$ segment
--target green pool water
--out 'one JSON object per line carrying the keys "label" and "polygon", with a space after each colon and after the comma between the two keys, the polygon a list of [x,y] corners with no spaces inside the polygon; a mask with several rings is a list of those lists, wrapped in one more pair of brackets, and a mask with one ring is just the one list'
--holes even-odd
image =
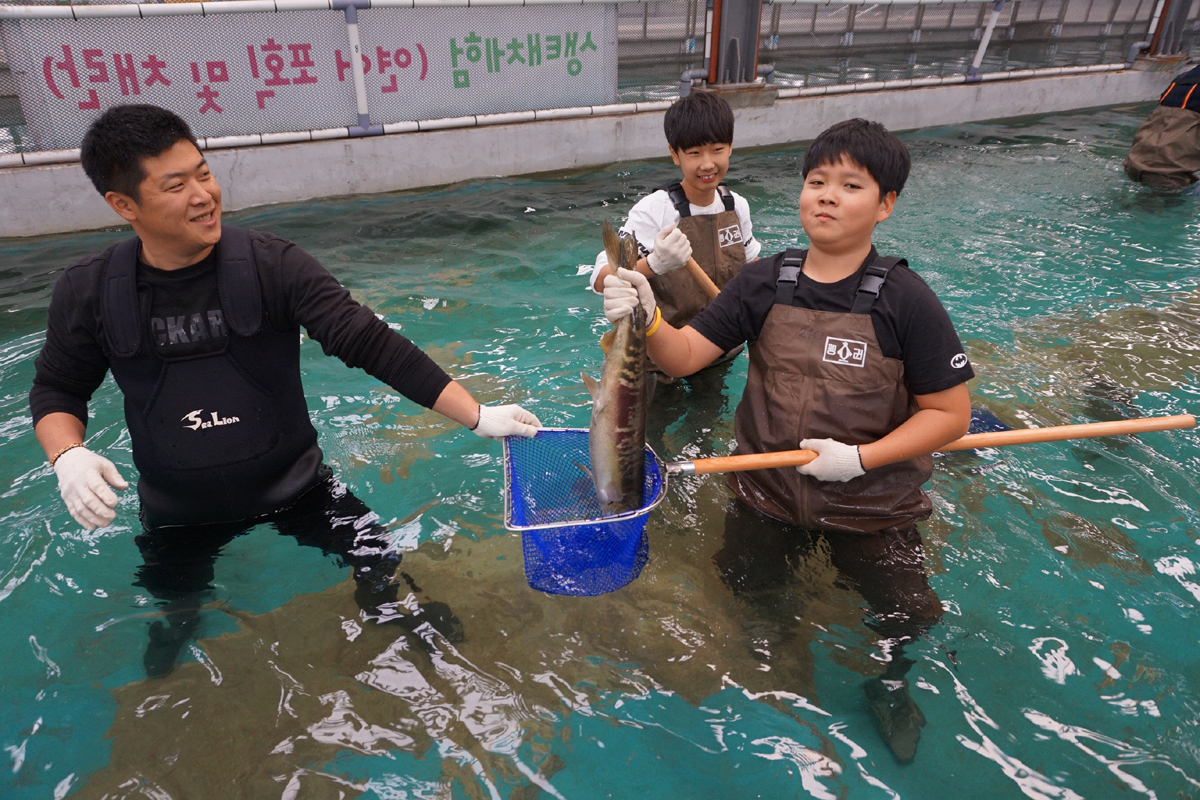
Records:
{"label": "green pool water", "polygon": [[[32,433],[26,399],[52,284],[64,265],[125,235],[116,231],[0,242],[0,487],[0,688],[0,796],[7,798],[767,798],[1200,798],[1200,490],[1200,434],[1182,431],[940,457],[929,489],[937,510],[923,529],[930,582],[947,610],[943,622],[909,650],[911,692],[927,720],[915,761],[899,766],[876,733],[861,687],[885,668],[860,595],[842,583],[820,550],[796,561],[790,581],[752,603],[730,593],[715,569],[728,494],[720,475],[675,480],[649,524],[650,562],[634,584],[602,598],[567,598],[536,593],[524,583],[520,538],[503,530],[501,448],[443,422],[304,341],[302,355],[308,401],[329,463],[388,524],[422,595],[448,603],[464,623],[465,642],[433,653],[415,651],[393,631],[359,622],[348,570],[264,526],[234,541],[221,556],[198,642],[170,677],[147,682],[141,663],[154,603],[134,582],[136,499],[127,492],[114,527],[87,534],[70,520]],[[1147,106],[910,132],[914,172],[893,216],[877,230],[881,251],[905,255],[947,304],[976,367],[972,400],[1015,427],[1200,411],[1200,243],[1196,193],[1159,195],[1127,181],[1119,165]],[[548,425],[586,427],[590,406],[578,373],[600,369],[601,306],[582,277],[599,247],[599,222],[620,220],[640,194],[673,177],[670,162],[656,160],[579,172],[272,208],[230,215],[230,221],[289,237],[320,258],[355,294],[489,402],[522,402]],[[727,453],[746,366],[744,357],[723,372],[659,391],[651,423],[651,443],[668,459]],[[729,180],[749,200],[765,253],[801,238],[795,210],[803,148],[736,152]],[[110,379],[92,401],[91,444],[133,474],[119,396]]]}

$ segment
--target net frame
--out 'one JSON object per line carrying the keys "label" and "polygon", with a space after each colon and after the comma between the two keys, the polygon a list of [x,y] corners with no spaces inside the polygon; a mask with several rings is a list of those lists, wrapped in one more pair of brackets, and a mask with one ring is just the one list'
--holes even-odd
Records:
{"label": "net frame", "polygon": [[[639,508],[622,514],[555,521],[521,525],[513,521],[514,501],[512,470],[512,451],[509,438],[504,438],[503,443],[504,477],[504,527],[508,530],[516,532],[545,530],[560,528],[615,524],[646,516],[666,498],[668,484],[668,473],[666,465],[649,444],[645,444],[644,453],[651,456],[658,471],[657,480],[651,485],[656,485],[657,491],[648,504],[643,496],[643,505]],[[587,428],[543,427],[538,430],[553,433],[589,433]]]}
{"label": "net frame", "polygon": [[[536,438],[504,439],[505,491],[505,528],[521,533],[525,577],[531,588],[550,594],[583,597],[597,596],[621,589],[637,578],[649,559],[649,545],[646,528],[650,512],[662,502],[667,492],[667,468],[650,446],[645,446],[642,453],[646,469],[641,507],[621,514],[565,519],[566,512],[591,504],[599,512],[599,502],[591,481],[581,470],[578,476],[565,473],[589,461],[589,430],[576,428],[541,428]],[[517,457],[526,448],[535,448],[537,437],[548,437],[543,453],[531,450]],[[580,483],[588,485],[581,496]]]}

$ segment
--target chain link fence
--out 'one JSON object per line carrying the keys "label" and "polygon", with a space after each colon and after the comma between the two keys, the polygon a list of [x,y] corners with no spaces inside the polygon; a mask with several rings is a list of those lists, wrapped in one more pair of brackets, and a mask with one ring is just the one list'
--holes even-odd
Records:
{"label": "chain link fence", "polygon": [[[701,0],[521,5],[462,6],[454,0],[407,0],[375,0],[370,4],[332,0],[257,0],[257,4],[209,3],[61,6],[46,2],[0,8],[0,155],[76,149],[85,128],[103,109],[121,102],[152,102],[178,110],[213,147],[449,127],[468,116],[474,124],[589,113],[598,108],[633,110],[632,102],[661,105],[679,95],[681,73],[704,66],[709,10]],[[996,7],[990,0],[963,2],[785,0],[762,6],[759,64],[773,66],[772,81],[782,87],[814,87],[966,74]],[[1122,63],[1133,44],[1147,36],[1158,0],[1014,0],[999,7],[981,73]],[[1200,2],[1175,14],[1170,31],[1175,52],[1192,53],[1196,49]]]}

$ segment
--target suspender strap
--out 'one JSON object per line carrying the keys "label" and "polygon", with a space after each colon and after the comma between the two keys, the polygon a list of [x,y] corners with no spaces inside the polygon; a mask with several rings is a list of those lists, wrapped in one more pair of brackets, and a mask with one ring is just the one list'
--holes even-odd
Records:
{"label": "suspender strap", "polygon": [[734,210],[735,204],[733,194],[724,181],[721,181],[717,187],[717,191],[722,201],[726,211],[730,211]]}
{"label": "suspender strap", "polygon": [[102,319],[109,346],[115,356],[128,358],[136,354],[141,344],[141,316],[136,281],[136,265],[139,241],[136,236],[118,243],[111,252],[105,267],[104,294],[102,301]]}
{"label": "suspender strap", "polygon": [[218,291],[224,315],[232,330],[240,336],[247,337],[254,335],[260,330],[262,322],[262,291],[259,285],[257,270],[251,246],[249,230],[223,225],[221,241],[217,244],[218,264],[217,271]]}
{"label": "suspender strap", "polygon": [[665,189],[673,206],[679,214],[681,218],[691,217],[690,203],[686,196],[681,183],[676,182],[665,187]]}
{"label": "suspender strap", "polygon": [[905,259],[876,257],[872,263],[868,266],[858,288],[850,313],[859,314],[869,314],[892,269],[899,264],[907,265]]}
{"label": "suspender strap", "polygon": [[[218,293],[225,318],[232,330],[241,337],[252,336],[260,330],[262,322],[262,296],[248,230],[224,225],[221,239],[217,246],[217,273]],[[134,236],[117,244],[110,253],[105,269],[102,309],[103,325],[113,356],[127,358],[137,355],[142,343],[143,323],[136,281],[136,269],[139,239]]]}
{"label": "suspender strap", "polygon": [[[692,216],[690,205],[681,183],[676,182],[660,188],[668,193],[669,199],[681,218]],[[726,211],[732,211],[735,207],[734,195],[725,182],[721,180],[716,189]]]}
{"label": "suspender strap", "polygon": [[801,272],[804,259],[807,251],[790,249],[784,253],[776,283],[776,293],[774,304],[791,305],[793,301],[798,279]]}

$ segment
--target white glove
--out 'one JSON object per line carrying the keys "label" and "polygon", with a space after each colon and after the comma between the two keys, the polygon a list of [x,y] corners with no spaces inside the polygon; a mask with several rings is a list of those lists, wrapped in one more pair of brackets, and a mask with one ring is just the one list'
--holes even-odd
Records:
{"label": "white glove", "polygon": [[625,269],[617,269],[617,275],[609,275],[604,278],[604,303],[605,315],[609,322],[615,325],[620,319],[631,314],[633,308],[640,304],[645,314],[644,318],[645,324],[649,325],[653,317],[656,302],[647,278],[639,272]]}
{"label": "white glove", "polygon": [[800,448],[815,451],[819,454],[817,458],[807,464],[796,467],[797,471],[824,481],[845,482],[864,474],[858,447],[845,444],[832,439],[805,439],[800,442]]}
{"label": "white glove", "polygon": [[495,406],[481,405],[479,409],[479,418],[475,426],[470,429],[478,436],[497,439],[514,435],[528,438],[536,435],[541,423],[535,415],[515,404]]}
{"label": "white glove", "polygon": [[658,276],[678,269],[684,266],[692,255],[692,247],[687,236],[672,223],[658,233],[654,241],[654,249],[647,257],[648,266]]}
{"label": "white glove", "polygon": [[115,508],[119,499],[110,486],[123,490],[128,488],[128,484],[111,461],[81,446],[67,451],[57,458],[53,467],[58,477],[60,494],[73,518],[87,530],[104,527],[112,523],[116,515]]}

